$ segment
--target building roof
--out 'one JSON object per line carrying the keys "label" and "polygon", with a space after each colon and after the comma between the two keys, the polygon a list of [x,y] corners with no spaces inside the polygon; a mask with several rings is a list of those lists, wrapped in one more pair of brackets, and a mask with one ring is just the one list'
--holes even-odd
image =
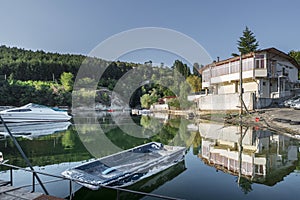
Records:
{"label": "building roof", "polygon": [[264,49],[262,50],[256,51],[256,53],[263,52],[265,51],[269,53],[274,53],[272,54],[278,55],[286,59],[290,62],[296,67],[299,69],[300,69],[300,66],[294,58],[283,52],[273,47],[271,48]]}
{"label": "building roof", "polygon": [[[246,54],[242,56],[243,60],[245,58],[253,57],[257,53],[265,52],[274,54],[282,57],[286,59],[290,62],[296,67],[299,69],[300,69],[300,65],[298,64],[296,60],[287,54],[273,47],[269,48],[268,48],[260,50]],[[198,70],[200,74],[206,69],[210,67],[213,67],[221,65],[227,63],[236,61],[240,59],[240,57],[238,56],[234,57],[233,57],[217,62],[214,61],[214,62],[203,67]]]}

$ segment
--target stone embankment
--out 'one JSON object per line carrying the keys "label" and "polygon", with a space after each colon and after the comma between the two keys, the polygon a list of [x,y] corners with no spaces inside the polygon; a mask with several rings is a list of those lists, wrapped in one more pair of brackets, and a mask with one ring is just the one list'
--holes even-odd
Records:
{"label": "stone embankment", "polygon": [[[295,138],[300,139],[300,110],[295,110],[291,108],[269,108],[267,109],[263,109],[251,112],[243,115],[242,118],[242,124],[246,126],[252,126],[258,128],[264,129],[265,128],[282,134],[286,134],[290,136],[295,136]],[[215,121],[223,121],[224,123],[238,125],[240,124],[240,118],[238,113],[226,113],[219,112],[217,113],[208,113],[204,114],[204,113],[200,114],[200,118]]]}
{"label": "stone embankment", "polygon": [[293,134],[300,135],[300,110],[295,110],[291,108],[269,108],[271,109],[267,109],[263,110],[264,112],[260,114],[261,118],[266,121],[271,128],[279,129],[281,131]]}

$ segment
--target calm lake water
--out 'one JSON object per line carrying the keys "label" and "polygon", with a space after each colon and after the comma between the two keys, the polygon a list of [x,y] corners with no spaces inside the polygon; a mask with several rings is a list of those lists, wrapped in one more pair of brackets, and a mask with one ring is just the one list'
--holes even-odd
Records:
{"label": "calm lake water", "polygon": [[[18,135],[17,139],[36,170],[58,175],[63,171],[69,168],[99,157],[107,155],[145,143],[152,141],[157,141],[165,144],[185,146],[187,151],[184,161],[154,176],[148,178],[128,187],[128,189],[186,199],[299,199],[300,193],[300,142],[292,136],[275,134],[267,130],[261,130],[256,127],[225,126],[221,123],[204,122],[196,123],[192,120],[180,118],[172,118],[162,115],[153,117],[145,116],[131,116],[127,113],[85,113],[76,115],[73,123],[9,124],[11,131]],[[74,199],[116,199],[116,191],[102,189],[97,191],[93,191],[73,184]],[[0,150],[9,164],[26,167],[25,163],[9,137],[2,137],[0,141]],[[69,183],[65,181],[58,181],[53,178],[41,176],[42,181],[47,182],[45,186],[51,195],[66,198],[69,194]],[[14,186],[30,185],[32,180],[31,174],[18,170],[13,170]],[[152,199],[152,198],[120,192],[121,199]],[[0,179],[9,180],[9,171],[3,165],[0,169]],[[0,124],[0,132],[4,131]],[[37,187],[38,192],[42,189]]]}

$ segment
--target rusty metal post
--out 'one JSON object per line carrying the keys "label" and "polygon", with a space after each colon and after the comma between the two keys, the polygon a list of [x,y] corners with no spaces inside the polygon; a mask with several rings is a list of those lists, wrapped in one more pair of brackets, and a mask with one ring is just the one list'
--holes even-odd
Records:
{"label": "rusty metal post", "polygon": [[72,194],[73,196],[72,191],[73,193],[72,188],[72,180],[70,180],[69,185],[69,192],[70,196],[69,194],[69,200],[72,200]]}
{"label": "rusty metal post", "polygon": [[34,171],[32,174],[32,192],[35,192],[35,177],[36,175]]}

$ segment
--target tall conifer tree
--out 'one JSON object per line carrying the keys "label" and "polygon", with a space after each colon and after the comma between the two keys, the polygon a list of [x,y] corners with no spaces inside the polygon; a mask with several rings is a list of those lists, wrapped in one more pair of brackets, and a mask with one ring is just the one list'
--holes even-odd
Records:
{"label": "tall conifer tree", "polygon": [[[239,53],[244,54],[246,54],[258,50],[258,46],[259,46],[258,42],[255,37],[253,32],[246,26],[245,31],[244,29],[243,34],[239,39],[237,45],[238,43],[238,47]],[[234,56],[239,55],[233,53],[232,55]]]}

